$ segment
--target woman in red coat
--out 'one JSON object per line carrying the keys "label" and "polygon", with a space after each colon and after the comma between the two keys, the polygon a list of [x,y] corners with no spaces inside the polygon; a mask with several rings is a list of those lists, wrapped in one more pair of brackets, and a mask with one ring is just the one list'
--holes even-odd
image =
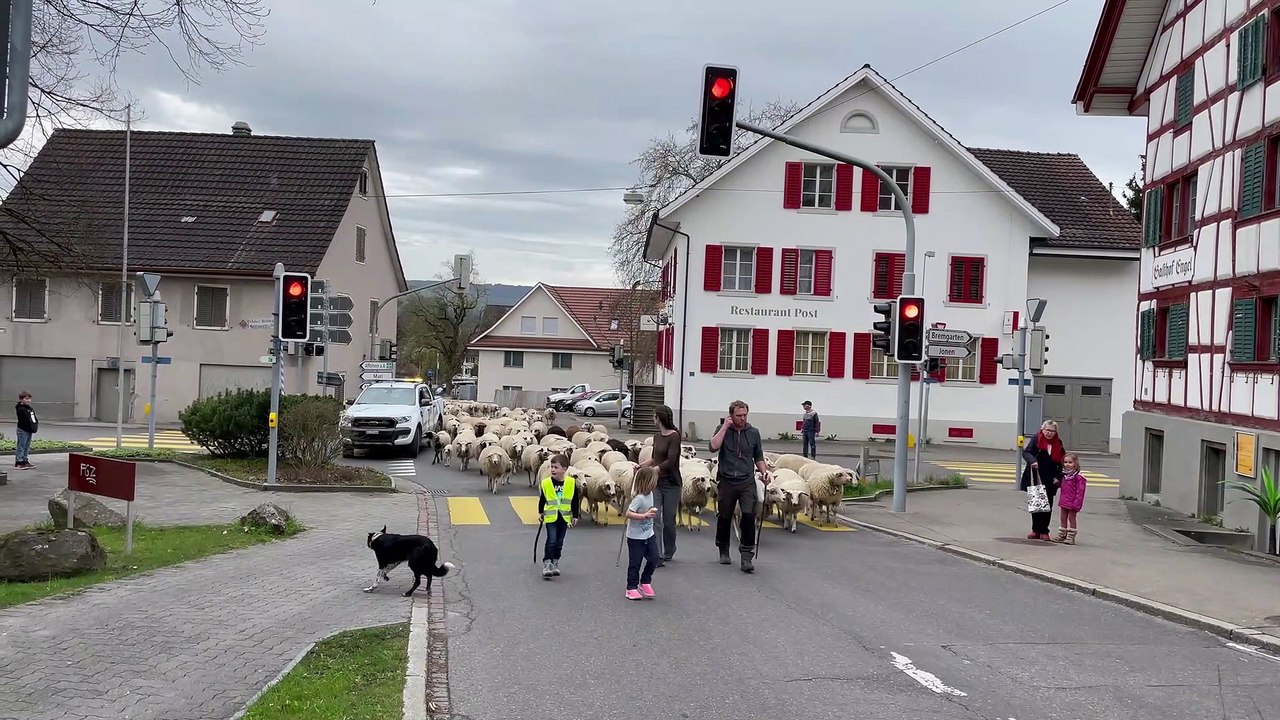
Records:
{"label": "woman in red coat", "polygon": [[1063,471],[1062,466],[1065,453],[1058,431],[1057,423],[1051,420],[1045,420],[1040,431],[1024,448],[1023,452],[1027,464],[1021,479],[1020,488],[1025,491],[1032,483],[1032,473],[1035,472],[1046,491],[1050,507],[1049,511],[1031,513],[1032,529],[1026,538],[1050,541],[1049,527],[1051,520],[1053,503],[1060,484]]}

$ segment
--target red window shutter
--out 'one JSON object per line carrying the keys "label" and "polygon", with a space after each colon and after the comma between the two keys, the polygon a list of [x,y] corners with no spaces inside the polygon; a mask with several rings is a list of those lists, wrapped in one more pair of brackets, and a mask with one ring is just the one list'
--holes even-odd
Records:
{"label": "red window shutter", "polygon": [[704,276],[704,290],[710,292],[718,292],[722,289],[723,245],[707,245],[705,253]]}
{"label": "red window shutter", "polygon": [[770,247],[757,247],[755,251],[754,276],[754,289],[756,294],[768,294],[772,292],[772,282],[774,249]]}
{"label": "red window shutter", "polygon": [[950,302],[973,304],[980,304],[984,302],[985,290],[985,259],[980,257],[952,256],[951,261],[948,298]]}
{"label": "red window shutter", "polygon": [[665,367],[665,357],[666,353],[665,349],[666,335],[666,328],[659,330],[656,336],[656,354],[657,361],[660,366]]}
{"label": "red window shutter", "polygon": [[814,296],[827,297],[832,296],[833,274],[833,250],[814,250]]}
{"label": "red window shutter", "polygon": [[799,250],[795,248],[783,248],[781,252],[781,264],[780,295],[796,295],[798,284],[798,270]]}
{"label": "red window shutter", "polygon": [[874,173],[864,170],[862,172],[862,195],[860,208],[862,212],[876,212],[879,207],[879,202],[880,180]]}
{"label": "red window shutter", "polygon": [[851,211],[853,207],[853,181],[854,169],[852,165],[840,163],[835,166],[835,186],[834,207],[835,211]]}
{"label": "red window shutter", "polygon": [[873,260],[873,275],[872,298],[886,300],[898,298],[902,291],[902,279],[905,269],[905,253],[876,253]]}
{"label": "red window shutter", "polygon": [[785,166],[784,188],[783,209],[800,209],[801,201],[803,178],[803,162],[787,162]]}
{"label": "red window shutter", "polygon": [[672,260],[671,280],[670,287],[670,297],[675,298],[676,294],[677,280],[678,274],[677,270],[679,262],[678,255],[673,255]]}
{"label": "red window shutter", "polygon": [[919,365],[914,364],[910,366],[911,373],[910,377],[912,382],[918,382],[920,379]]}
{"label": "red window shutter", "polygon": [[903,278],[905,271],[906,258],[904,253],[895,253],[893,257],[892,274],[891,276],[892,280],[890,289],[891,297],[896,298],[902,294],[903,290]]}
{"label": "red window shutter", "polygon": [[872,347],[872,333],[855,333],[853,341],[853,357],[851,378],[856,379],[869,379],[871,371]]}
{"label": "red window shutter", "polygon": [[794,352],[795,330],[779,330],[775,375],[789,377],[794,374]]}
{"label": "red window shutter", "polygon": [[720,328],[712,326],[704,326],[702,330],[701,365],[701,372],[705,374],[714,374],[718,372],[719,350],[719,342]]}
{"label": "red window shutter", "polygon": [[829,335],[828,342],[827,374],[829,378],[843,378],[845,374],[847,332],[831,331]]}
{"label": "red window shutter", "polygon": [[769,329],[757,328],[752,330],[751,339],[751,374],[756,375],[768,375],[769,348]]}
{"label": "red window shutter", "polygon": [[998,377],[998,368],[996,364],[999,357],[999,337],[981,337],[980,342],[979,365],[979,384],[996,384]]}
{"label": "red window shutter", "polygon": [[930,166],[916,166],[912,173],[911,208],[914,214],[925,214],[929,213],[930,201],[931,171]]}
{"label": "red window shutter", "polygon": [[667,338],[665,359],[667,370],[673,370],[674,362],[674,327],[668,327],[667,330],[668,335]]}

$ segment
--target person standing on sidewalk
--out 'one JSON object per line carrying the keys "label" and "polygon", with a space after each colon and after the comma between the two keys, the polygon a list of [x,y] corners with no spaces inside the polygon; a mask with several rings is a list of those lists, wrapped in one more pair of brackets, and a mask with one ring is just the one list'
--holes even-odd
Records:
{"label": "person standing on sidewalk", "polygon": [[21,391],[16,405],[17,423],[15,458],[15,469],[30,469],[36,467],[29,462],[29,452],[33,437],[38,430],[38,419],[32,406],[32,394],[26,391]]}
{"label": "person standing on sidewalk", "polygon": [[671,560],[676,552],[677,529],[676,525],[678,509],[682,490],[682,479],[679,468],[680,456],[680,440],[679,433],[674,424],[673,413],[669,406],[659,405],[654,410],[654,422],[658,430],[653,439],[653,449],[651,458],[636,466],[637,470],[656,466],[658,474],[658,484],[654,494],[659,513],[656,517],[654,530],[660,557],[658,567]]}
{"label": "person standing on sidewalk", "polygon": [[1053,541],[1075,546],[1077,530],[1077,513],[1082,510],[1087,482],[1085,476],[1080,472],[1079,457],[1075,452],[1066,452],[1063,461],[1063,475],[1059,497],[1060,522],[1057,535],[1053,537]]}
{"label": "person standing on sidewalk", "polygon": [[771,482],[771,475],[764,460],[761,436],[758,430],[747,422],[749,407],[744,401],[736,400],[729,405],[729,415],[717,429],[709,443],[710,451],[718,454],[717,487],[718,485],[716,543],[719,550],[719,563],[727,565],[731,563],[729,545],[734,506],[740,508],[740,568],[746,574],[754,571],[753,560],[755,548],[755,513],[757,502],[763,499],[757,498],[755,475],[757,469],[762,475],[765,486]]}
{"label": "person standing on sidewalk", "polygon": [[816,437],[820,429],[820,419],[817,413],[813,411],[811,401],[807,400],[801,404],[804,411],[802,423],[802,456],[816,460]]}
{"label": "person standing on sidewalk", "polygon": [[1050,511],[1031,513],[1032,529],[1026,538],[1050,541],[1049,527],[1051,522],[1052,508],[1062,477],[1062,470],[1065,452],[1058,431],[1057,423],[1052,420],[1045,420],[1037,434],[1024,448],[1023,452],[1026,464],[1019,488],[1025,492],[1032,483],[1033,472],[1045,488],[1048,498]]}

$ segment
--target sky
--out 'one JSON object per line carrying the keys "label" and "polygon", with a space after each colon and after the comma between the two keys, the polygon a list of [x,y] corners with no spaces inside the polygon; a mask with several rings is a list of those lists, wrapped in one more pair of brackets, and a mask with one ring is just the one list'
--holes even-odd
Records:
{"label": "sky", "polygon": [[654,0],[636,5],[591,0],[432,2],[420,0],[269,0],[261,45],[247,50],[242,63],[190,85],[162,51],[124,57],[117,71],[118,85],[140,100],[146,117],[137,128],[228,133],[234,121],[247,121],[255,133],[375,139],[403,268],[410,279],[432,277],[453,253],[474,249],[479,277],[485,282],[614,285],[608,250],[613,227],[623,216],[622,190],[509,195],[491,193],[627,187],[638,178],[631,162],[653,137],[682,132],[698,109],[698,78],[704,62],[730,63],[741,68],[742,103],[784,99],[806,103],[868,62],[966,145],[1078,153],[1102,180],[1120,186],[1137,169],[1146,131],[1142,118],[1078,117],[1070,101],[1104,0],[1070,0],[1059,8],[897,80],[901,75],[1054,4],[1059,0],[901,0],[891,3],[809,0],[789,6],[760,0]]}

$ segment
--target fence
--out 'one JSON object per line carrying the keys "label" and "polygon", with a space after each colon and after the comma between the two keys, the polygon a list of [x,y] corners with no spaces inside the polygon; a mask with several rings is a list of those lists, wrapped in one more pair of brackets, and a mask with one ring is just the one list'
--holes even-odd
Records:
{"label": "fence", "polygon": [[476,401],[478,396],[478,387],[474,384],[468,384],[455,386],[454,391],[456,399],[468,401]]}
{"label": "fence", "polygon": [[494,403],[500,407],[517,408],[545,408],[547,398],[553,393],[549,391],[529,391],[495,390],[494,395]]}

